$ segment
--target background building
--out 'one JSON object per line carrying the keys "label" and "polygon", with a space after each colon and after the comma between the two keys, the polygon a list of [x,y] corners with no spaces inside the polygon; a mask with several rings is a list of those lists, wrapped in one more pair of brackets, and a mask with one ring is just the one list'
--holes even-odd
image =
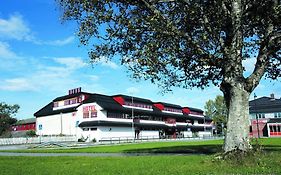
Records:
{"label": "background building", "polygon": [[251,124],[250,129],[250,134],[254,137],[272,137],[281,136],[281,99],[279,99],[275,98],[274,94],[271,94],[270,97],[264,97],[258,98],[249,102],[250,108],[250,120]]}
{"label": "background building", "polygon": [[212,127],[210,118],[204,116],[202,110],[189,107],[182,107],[178,105],[161,102],[152,102],[151,100],[119,94],[119,95],[110,96],[99,94],[94,94],[81,91],[81,87],[69,91],[68,95],[58,97],[34,114],[36,118],[37,135],[75,135],[79,138],[83,138],[89,140],[105,140],[111,138],[133,138],[137,139],[144,138],[168,138],[200,136],[206,135],[210,136]]}
{"label": "background building", "polygon": [[36,118],[27,118],[29,119],[25,119],[17,121],[16,123],[11,126],[11,133],[13,137],[21,137],[26,136],[26,132],[30,130],[31,130],[35,131],[36,129]]}

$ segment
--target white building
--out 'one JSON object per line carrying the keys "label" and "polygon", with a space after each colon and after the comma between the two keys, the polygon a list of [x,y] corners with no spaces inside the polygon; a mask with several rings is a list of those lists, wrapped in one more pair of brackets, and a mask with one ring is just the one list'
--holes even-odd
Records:
{"label": "white building", "polygon": [[75,135],[79,138],[83,138],[89,141],[94,139],[97,141],[106,140],[114,138],[126,139],[154,138],[164,138],[169,137],[173,138],[180,137],[190,137],[195,136],[211,135],[212,124],[210,124],[211,120],[203,115],[203,110],[187,107],[182,107],[178,105],[160,102],[152,102],[151,100],[123,95],[110,96],[98,94],[93,94],[85,92],[81,92],[81,88],[70,90],[68,95],[58,97],[34,114],[36,118],[36,131],[38,135]]}

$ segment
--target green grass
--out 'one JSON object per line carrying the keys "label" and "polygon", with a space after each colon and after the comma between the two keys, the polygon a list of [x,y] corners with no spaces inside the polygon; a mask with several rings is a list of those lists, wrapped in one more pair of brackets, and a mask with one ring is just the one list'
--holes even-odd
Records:
{"label": "green grass", "polygon": [[228,162],[219,161],[219,162],[213,161],[213,156],[201,156],[197,155],[187,156],[150,156],[128,157],[0,157],[0,174],[10,175],[11,174],[26,174],[30,175],[37,174],[94,174],[103,175],[101,174],[124,175],[155,175],[194,174],[281,174],[281,154],[278,153],[273,160],[270,153],[259,158],[259,165],[249,163],[242,165],[232,164]]}
{"label": "green grass", "polygon": [[241,161],[225,161],[216,159],[216,152],[221,150],[223,140],[184,142],[159,142],[121,145],[92,147],[79,149],[59,150],[27,150],[30,152],[166,152],[185,152],[202,153],[206,152],[206,154],[183,155],[167,156],[147,156],[125,157],[0,157],[0,174],[26,174],[30,175],[37,174],[91,174],[135,175],[152,175],[157,174],[161,175],[188,174],[281,174],[281,138],[271,138],[269,139],[260,139],[260,142],[265,152],[254,155]]}

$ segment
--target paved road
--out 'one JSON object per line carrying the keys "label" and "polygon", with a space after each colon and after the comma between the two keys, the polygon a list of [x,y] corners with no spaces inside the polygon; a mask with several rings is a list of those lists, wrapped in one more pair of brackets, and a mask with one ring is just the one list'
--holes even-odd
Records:
{"label": "paved road", "polygon": [[0,151],[3,150],[21,150],[26,149],[31,145],[6,145],[4,146],[0,146]]}
{"label": "paved road", "polygon": [[0,156],[14,156],[18,157],[19,156],[38,157],[59,157],[63,156],[74,157],[80,156],[89,157],[113,157],[138,156],[161,156],[166,155],[173,156],[192,155],[190,154],[183,154],[165,153],[23,153],[5,152],[0,152]]}

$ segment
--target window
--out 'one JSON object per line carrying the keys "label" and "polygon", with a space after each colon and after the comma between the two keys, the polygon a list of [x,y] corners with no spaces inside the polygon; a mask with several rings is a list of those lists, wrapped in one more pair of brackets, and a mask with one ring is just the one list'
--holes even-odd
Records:
{"label": "window", "polygon": [[97,131],[97,128],[90,128],[91,131]]}
{"label": "window", "polygon": [[97,117],[97,111],[91,111],[91,118],[93,118]]}
{"label": "window", "polygon": [[64,105],[69,105],[70,104],[70,100],[65,100],[64,103]]}
{"label": "window", "polygon": [[89,118],[89,111],[83,111],[83,118]]}
{"label": "window", "polygon": [[83,128],[83,131],[89,131],[89,128]]}
{"label": "window", "polygon": [[74,99],[70,99],[69,102],[71,104],[76,104],[77,103],[77,99],[75,97]]}
{"label": "window", "polygon": [[53,107],[58,107],[58,102],[54,102],[53,105]]}

